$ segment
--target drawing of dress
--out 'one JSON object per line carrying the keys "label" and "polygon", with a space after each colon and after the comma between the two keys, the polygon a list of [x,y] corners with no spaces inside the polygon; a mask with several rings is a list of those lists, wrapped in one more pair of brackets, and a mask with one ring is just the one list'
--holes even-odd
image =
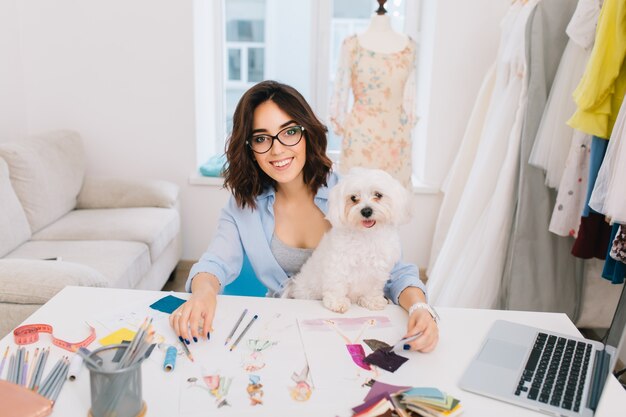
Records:
{"label": "drawing of dress", "polygon": [[[352,167],[358,166],[383,169],[407,186],[411,183],[412,164],[411,131],[416,121],[415,110],[415,70],[416,42],[409,38],[407,46],[397,53],[380,53],[365,49],[360,45],[356,34],[345,39],[341,48],[340,58],[330,105],[330,120],[334,133],[342,137],[340,170],[345,173]],[[348,107],[351,90],[353,94],[354,102],[348,114]]]}
{"label": "drawing of dress", "polygon": [[365,353],[364,349],[362,345],[357,343],[358,344],[346,344],[346,347],[351,356],[352,359],[355,364],[363,369],[367,370],[371,370],[371,367],[365,361]]}

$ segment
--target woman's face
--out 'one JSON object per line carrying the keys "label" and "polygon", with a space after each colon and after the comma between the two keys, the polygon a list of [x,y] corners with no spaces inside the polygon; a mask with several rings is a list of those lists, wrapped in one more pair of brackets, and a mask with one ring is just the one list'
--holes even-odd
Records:
{"label": "woman's face", "polygon": [[[302,172],[306,159],[306,137],[303,137],[300,142],[293,146],[286,146],[276,139],[273,140],[273,144],[268,152],[261,154],[252,152],[253,156],[262,170],[280,185],[293,183],[295,181],[303,182],[303,176]],[[257,106],[253,114],[253,129],[252,136],[265,134],[273,136],[286,127],[298,125],[297,121],[294,120],[272,101],[268,100]]]}

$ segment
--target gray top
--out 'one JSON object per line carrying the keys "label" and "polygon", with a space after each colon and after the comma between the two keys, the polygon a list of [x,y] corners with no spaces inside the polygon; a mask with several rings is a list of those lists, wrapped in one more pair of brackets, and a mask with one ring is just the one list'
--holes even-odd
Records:
{"label": "gray top", "polygon": [[287,245],[274,235],[273,234],[270,244],[270,249],[280,267],[284,270],[289,278],[299,272],[301,268],[311,255],[314,249],[310,249],[293,247]]}

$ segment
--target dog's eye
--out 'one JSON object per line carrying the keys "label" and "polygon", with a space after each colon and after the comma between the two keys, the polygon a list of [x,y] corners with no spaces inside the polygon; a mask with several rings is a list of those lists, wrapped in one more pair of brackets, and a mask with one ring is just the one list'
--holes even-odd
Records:
{"label": "dog's eye", "polygon": [[379,192],[375,192],[374,194],[375,198],[380,199],[384,196]]}
{"label": "dog's eye", "polygon": [[352,195],[351,194],[350,199],[353,203],[355,203],[359,200],[358,199],[356,195]]}

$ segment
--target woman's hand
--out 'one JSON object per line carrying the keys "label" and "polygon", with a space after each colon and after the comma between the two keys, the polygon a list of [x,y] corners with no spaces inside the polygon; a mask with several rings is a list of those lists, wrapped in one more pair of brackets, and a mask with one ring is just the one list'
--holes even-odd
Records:
{"label": "woman's hand", "polygon": [[[430,352],[436,347],[439,337],[438,325],[428,309],[415,307],[408,318],[407,331],[405,338],[421,333],[419,337],[407,344],[409,348],[408,350],[424,352]],[[409,286],[400,293],[399,300],[399,304],[409,312],[415,303],[426,303],[426,298],[424,293],[420,288]]]}
{"label": "woman's hand", "polygon": [[192,339],[195,342],[202,338],[209,339],[217,302],[217,294],[219,290],[219,282],[214,275],[206,273],[200,273],[193,277],[192,286],[192,294],[189,300],[176,309],[170,316],[169,321],[179,339],[189,344]]}
{"label": "woman's hand", "polygon": [[419,337],[408,343],[410,350],[424,352],[424,353],[432,351],[436,347],[439,337],[438,325],[428,311],[421,308],[416,308],[408,319],[407,332],[404,337],[408,337],[416,334],[421,333]]}

